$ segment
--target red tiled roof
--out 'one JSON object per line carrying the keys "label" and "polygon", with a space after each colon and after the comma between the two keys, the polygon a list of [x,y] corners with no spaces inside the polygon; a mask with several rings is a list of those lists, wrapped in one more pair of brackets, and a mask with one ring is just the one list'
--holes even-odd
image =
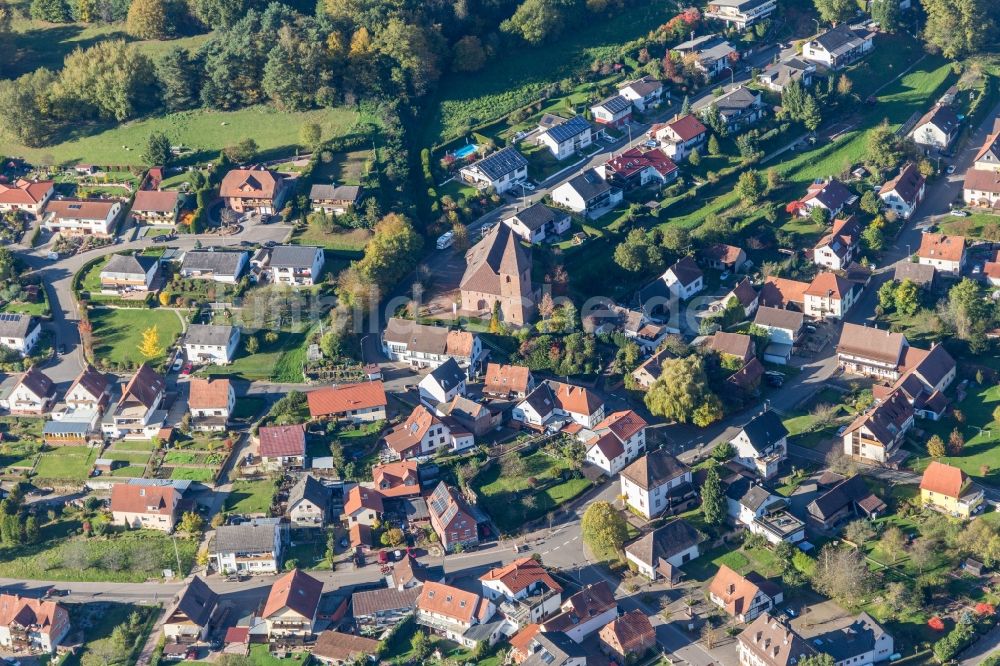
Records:
{"label": "red tiled roof", "polygon": [[600,630],[600,638],[606,643],[622,650],[623,654],[641,654],[647,651],[656,641],[655,632],[648,617],[639,610],[632,610],[611,621]]}
{"label": "red tiled roof", "polygon": [[258,432],[259,443],[259,456],[264,457],[305,456],[305,427],[302,423],[295,425],[273,426],[261,427]]}
{"label": "red tiled roof", "polygon": [[925,490],[954,498],[960,497],[963,486],[968,478],[963,471],[959,468],[933,460],[925,470],[920,485],[921,490]]}
{"label": "red tiled roof", "polygon": [[479,579],[485,582],[500,581],[512,594],[516,594],[534,584],[541,582],[548,586],[550,590],[561,591],[562,587],[554,580],[544,567],[531,557],[526,557],[515,560],[504,566],[491,569]]}
{"label": "red tiled roof", "polygon": [[289,609],[309,619],[314,619],[322,594],[323,583],[303,572],[295,569],[274,582],[264,607],[262,617],[266,618],[271,616],[285,608]]}
{"label": "red tiled roof", "polygon": [[112,208],[120,202],[104,200],[63,199],[50,201],[45,208],[46,212],[53,215],[57,219],[106,220],[110,214]]}
{"label": "red tiled roof", "polygon": [[818,274],[808,286],[804,293],[808,295],[823,297],[829,296],[842,300],[846,294],[850,292],[852,288],[852,284],[834,273],[830,272],[824,272]]}
{"label": "red tiled roof", "polygon": [[39,203],[53,187],[53,181],[42,181],[32,182],[20,178],[13,187],[7,186],[0,184],[0,204],[17,205],[31,205]]}
{"label": "red tiled roof", "polygon": [[360,486],[354,486],[348,493],[344,506],[344,511],[346,515],[352,515],[362,509],[370,509],[380,514],[384,511],[383,498],[382,494],[378,491],[373,489]]}
{"label": "red tiled roof", "polygon": [[809,283],[777,277],[766,277],[760,291],[760,303],[765,306],[780,307],[790,304],[804,304],[805,294],[809,287]]}
{"label": "red tiled roof", "polygon": [[229,402],[230,384],[229,378],[193,378],[190,382],[189,409],[220,409],[228,407]]}
{"label": "red tiled roof", "polygon": [[662,175],[665,176],[677,170],[676,164],[659,149],[651,149],[644,152],[636,146],[607,161],[606,166],[622,177],[628,177],[648,168],[652,168]]}
{"label": "red tiled roof", "polygon": [[471,624],[479,614],[480,595],[441,583],[428,581],[424,583],[421,593],[417,600],[417,608],[425,612],[437,614],[453,619],[463,624]]}
{"label": "red tiled roof", "polygon": [[341,414],[356,410],[384,407],[388,404],[382,381],[371,381],[332,387],[326,387],[307,393],[307,400],[312,418]]}
{"label": "red tiled roof", "polygon": [[948,261],[960,261],[964,251],[965,237],[925,232],[922,236],[920,247],[917,252],[918,257],[931,259],[930,258]]}
{"label": "red tiled roof", "polygon": [[603,400],[594,392],[584,387],[558,382],[553,382],[556,388],[554,395],[555,400],[564,411],[574,414],[590,415],[598,411],[603,404]]}
{"label": "red tiled roof", "polygon": [[113,512],[161,515],[173,515],[176,490],[171,486],[157,486],[135,485],[124,483],[114,484],[112,488],[110,507]]}
{"label": "red tiled roof", "polygon": [[511,637],[509,640],[512,650],[512,658],[515,663],[520,663],[526,659],[529,655],[529,649],[532,641],[541,629],[541,625],[537,624],[528,624]]}
{"label": "red tiled roof", "polygon": [[706,128],[692,113],[665,124],[669,127],[677,134],[682,141],[688,141],[706,132]]}
{"label": "red tiled roof", "polygon": [[23,626],[37,625],[41,633],[54,637],[61,633],[64,626],[68,625],[69,619],[68,611],[60,604],[56,602],[24,597],[8,594],[0,594],[0,626],[8,627],[15,621]]}
{"label": "red tiled roof", "polygon": [[[418,462],[410,460],[405,460],[373,466],[373,482],[381,494],[386,497],[394,497],[421,494],[418,476]],[[414,483],[407,484],[407,480]]]}
{"label": "red tiled roof", "polygon": [[639,415],[631,410],[624,410],[615,412],[608,416],[595,427],[595,430],[600,431],[606,429],[610,430],[617,438],[623,441],[627,440],[643,429],[647,427],[648,423]]}
{"label": "red tiled roof", "polygon": [[269,199],[274,198],[281,187],[283,178],[278,174],[262,168],[255,169],[232,169],[224,177],[220,186],[220,197],[225,198],[256,198]]}
{"label": "red tiled roof", "polygon": [[492,394],[526,393],[528,389],[530,374],[529,368],[523,366],[488,363],[485,381],[484,392]]}
{"label": "red tiled roof", "polygon": [[174,211],[177,205],[178,193],[174,191],[139,190],[136,194],[132,208],[133,211],[147,212],[162,212],[166,213]]}

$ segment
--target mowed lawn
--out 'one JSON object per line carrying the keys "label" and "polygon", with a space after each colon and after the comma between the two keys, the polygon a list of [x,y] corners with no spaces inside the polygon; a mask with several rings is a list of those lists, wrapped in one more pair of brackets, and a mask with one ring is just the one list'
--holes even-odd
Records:
{"label": "mowed lawn", "polygon": [[96,450],[88,447],[62,447],[62,448],[42,453],[39,457],[35,470],[35,476],[40,479],[46,479],[72,481],[83,481],[88,478],[94,462],[97,457]]}
{"label": "mowed lawn", "polygon": [[[1000,386],[982,387],[970,382],[966,398],[954,406],[964,414],[966,421],[959,429],[965,439],[965,445],[960,455],[941,457],[939,461],[961,468],[968,475],[993,484],[1000,483],[1000,422],[993,420],[993,410],[1000,406]],[[928,433],[927,438],[936,433],[947,443],[952,430],[956,425],[954,419],[947,418],[937,423],[925,420],[920,425]],[[915,456],[911,461],[911,468],[921,473],[931,460],[925,448],[914,450]]]}
{"label": "mowed lawn", "polygon": [[150,133],[164,132],[173,144],[191,150],[180,161],[199,161],[216,157],[221,149],[247,138],[254,138],[262,154],[292,153],[298,147],[300,126],[308,122],[319,123],[323,130],[323,138],[331,138],[349,133],[361,119],[361,114],[353,109],[339,108],[297,112],[281,112],[269,106],[262,105],[234,111],[195,110],[179,112],[125,123],[70,140],[39,148],[30,148],[8,140],[0,140],[0,154],[18,155],[38,164],[70,164],[82,161],[100,164],[142,164],[140,156]]}
{"label": "mowed lawn", "polygon": [[95,342],[95,357],[100,358],[107,358],[113,363],[138,365],[145,361],[156,362],[164,357],[147,358],[142,355],[138,348],[142,340],[143,332],[151,326],[156,326],[161,347],[165,349],[182,333],[182,325],[177,313],[171,310],[159,309],[129,309],[95,308],[90,314]]}
{"label": "mowed lawn", "polygon": [[232,485],[232,490],[226,499],[224,511],[228,513],[247,514],[266,514],[270,508],[275,492],[274,482],[268,481],[247,481],[237,480]]}

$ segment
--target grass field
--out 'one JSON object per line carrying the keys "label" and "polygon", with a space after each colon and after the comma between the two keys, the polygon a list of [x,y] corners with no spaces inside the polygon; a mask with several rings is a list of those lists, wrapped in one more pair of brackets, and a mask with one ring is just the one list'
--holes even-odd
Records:
{"label": "grass field", "polygon": [[426,144],[431,144],[461,136],[469,126],[499,118],[522,106],[536,101],[544,88],[585,70],[598,58],[610,58],[617,54],[625,43],[642,36],[667,21],[677,10],[673,3],[650,2],[631,6],[610,19],[598,18],[575,27],[555,41],[535,48],[522,45],[505,53],[503,57],[491,59],[484,70],[469,74],[451,74],[443,80],[436,101],[439,107],[433,120],[427,124]]}
{"label": "grass field", "polygon": [[[296,230],[292,238],[293,243],[303,245],[312,245],[321,247],[329,251],[337,251],[347,253],[347,258],[360,258],[368,241],[373,235],[371,231],[364,229],[343,229],[328,233],[307,224]],[[335,255],[331,257],[328,251],[326,260],[326,270],[331,270],[330,262],[339,258]]]}
{"label": "grass field", "polygon": [[725,564],[738,573],[744,575],[752,571],[766,577],[774,577],[780,575],[780,570],[777,560],[771,551],[766,548],[757,548],[749,550],[741,548],[737,549],[725,546],[704,553],[684,567],[685,573],[694,580],[705,581],[714,576],[721,565]]}
{"label": "grass field", "polygon": [[70,481],[85,481],[88,477],[94,461],[97,457],[96,450],[90,448],[64,447],[60,449],[41,453],[35,470],[36,478]]}
{"label": "grass field", "polygon": [[169,477],[174,480],[187,480],[205,483],[212,482],[215,476],[214,470],[207,468],[173,468]]}
{"label": "grass field", "polygon": [[948,217],[941,220],[939,226],[942,233],[961,235],[974,238],[983,238],[987,236],[985,232],[989,229],[989,238],[995,238],[1000,224],[1000,216],[988,213],[973,213],[967,217]]}
{"label": "grass field", "polygon": [[95,342],[95,357],[100,358],[107,358],[114,364],[129,364],[135,367],[145,361],[155,362],[161,360],[163,356],[147,359],[138,350],[144,330],[156,325],[161,347],[165,349],[181,334],[182,326],[179,316],[171,310],[95,308],[90,314]]}
{"label": "grass field", "polygon": [[[516,532],[525,522],[539,518],[560,505],[578,496],[592,486],[590,482],[581,478],[569,478],[553,485],[540,492],[531,492],[532,486],[528,479],[535,479],[537,486],[562,476],[569,468],[569,463],[564,459],[547,455],[539,450],[524,457],[525,471],[523,475],[512,477],[503,474],[500,465],[495,464],[477,477],[473,484],[497,526],[504,533]],[[525,499],[529,494],[533,498],[526,503]]]}
{"label": "grass field", "polygon": [[270,507],[275,493],[274,483],[270,481],[247,481],[237,480],[232,485],[232,490],[226,499],[224,510],[228,513],[249,514],[266,514]]}
{"label": "grass field", "polygon": [[[0,577],[41,580],[140,582],[160,576],[163,568],[177,569],[174,550],[170,536],[158,531],[144,530],[112,533],[108,536],[87,538],[77,534],[81,527],[80,521],[63,520],[42,526],[41,539],[37,544],[0,549]],[[175,543],[181,560],[182,576],[190,570],[198,545],[196,540],[178,538]]]}
{"label": "grass field", "polygon": [[[286,354],[293,354],[301,349],[304,355],[303,345],[306,339],[306,332],[298,332],[278,331],[278,340],[273,343],[268,343],[261,338],[260,349],[256,354],[248,355],[242,345],[238,348],[235,360],[229,366],[210,366],[199,370],[199,374],[237,377],[249,380],[258,381],[273,379],[277,376],[279,364]],[[302,381],[300,364],[297,381]]]}
{"label": "grass field", "polygon": [[[961,455],[941,457],[939,461],[961,468],[968,475],[988,483],[1000,483],[1000,423],[993,420],[993,410],[1000,405],[1000,386],[981,387],[971,383],[965,399],[953,406],[965,416],[966,423],[958,428],[966,440]],[[936,433],[947,443],[951,432],[957,423],[949,418],[938,422],[924,421],[920,424],[928,433],[927,438]],[[914,451],[917,459],[911,459],[911,466],[917,471],[921,471],[931,462],[926,449]]]}
{"label": "grass field", "polygon": [[155,132],[164,132],[174,145],[181,145],[192,152],[183,155],[179,162],[199,162],[216,157],[221,149],[249,137],[256,141],[263,156],[292,153],[298,146],[299,128],[308,121],[321,124],[324,138],[346,135],[358,124],[362,114],[354,110],[337,108],[300,112],[280,112],[268,106],[258,106],[236,111],[199,110],[179,112],[130,122],[104,129],[98,128],[91,134],[41,148],[31,148],[5,140],[0,142],[0,153],[22,156],[34,163],[56,165],[84,161],[101,164],[141,164],[140,156],[148,136]]}

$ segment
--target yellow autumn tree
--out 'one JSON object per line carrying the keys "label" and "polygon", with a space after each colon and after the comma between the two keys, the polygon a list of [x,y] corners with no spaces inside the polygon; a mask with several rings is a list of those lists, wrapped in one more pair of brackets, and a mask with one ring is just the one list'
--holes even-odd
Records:
{"label": "yellow autumn tree", "polygon": [[160,342],[157,326],[154,325],[144,330],[142,336],[142,340],[138,347],[139,352],[146,358],[153,358],[163,355],[163,348]]}

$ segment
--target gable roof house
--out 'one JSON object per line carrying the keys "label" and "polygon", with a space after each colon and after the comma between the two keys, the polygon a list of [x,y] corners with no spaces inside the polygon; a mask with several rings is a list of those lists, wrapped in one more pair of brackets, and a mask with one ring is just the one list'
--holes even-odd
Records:
{"label": "gable roof house", "polygon": [[319,634],[311,652],[312,657],[326,666],[344,666],[357,664],[363,659],[374,662],[381,646],[380,642],[371,638],[327,629]]}
{"label": "gable roof house", "polygon": [[270,215],[279,212],[291,187],[282,175],[262,167],[256,167],[247,169],[233,169],[226,173],[220,185],[220,196],[227,207],[239,213],[253,213],[261,215]]}
{"label": "gable roof house", "polygon": [[764,279],[760,289],[760,305],[775,308],[788,309],[803,311],[805,306],[805,293],[809,289],[810,283],[792,279],[769,276]]}
{"label": "gable roof house", "polygon": [[711,81],[733,64],[739,60],[739,52],[724,38],[716,34],[710,34],[697,37],[674,46],[671,51],[679,54],[685,62],[689,61]]}
{"label": "gable roof house", "polygon": [[881,200],[888,210],[893,210],[900,218],[909,219],[917,207],[923,200],[925,192],[925,178],[920,172],[915,162],[908,161],[900,170],[897,176],[883,184],[878,193]]}
{"label": "gable roof house", "polygon": [[836,348],[840,365],[846,372],[889,379],[895,381],[901,376],[904,365],[904,354],[909,345],[903,333],[894,333],[856,324],[844,323],[840,338]]}
{"label": "gable roof house", "polygon": [[716,109],[730,134],[738,132],[755,124],[764,117],[765,107],[761,93],[740,85],[716,98],[709,98],[708,103],[698,109],[699,115],[704,119],[712,106]]}
{"label": "gable roof house", "polygon": [[137,254],[116,254],[111,256],[99,274],[102,294],[121,295],[131,292],[145,293],[150,290],[159,270],[160,263],[158,258]]}
{"label": "gable roof house", "polygon": [[526,207],[522,210],[517,210],[513,215],[502,220],[502,223],[506,225],[523,241],[530,244],[544,242],[551,237],[557,237],[565,233],[571,227],[571,218],[565,211],[554,209],[539,202]]}
{"label": "gable roof house", "polygon": [[212,627],[212,621],[218,606],[218,597],[199,576],[195,575],[181,593],[172,609],[169,610],[163,625],[163,633],[168,641],[204,641]]}
{"label": "gable roof house", "polygon": [[181,493],[171,485],[154,485],[119,483],[112,486],[110,505],[113,524],[143,529],[153,529],[168,533],[172,532],[177,520],[177,506],[181,499]]}
{"label": "gable roof house", "polygon": [[755,315],[754,324],[766,330],[769,335],[769,343],[763,354],[763,360],[774,363],[783,364],[787,363],[794,345],[800,337],[804,322],[804,314],[797,311],[761,305]]}
{"label": "gable roof house", "polygon": [[389,431],[383,438],[388,456],[398,460],[404,460],[432,455],[442,449],[454,452],[465,450],[474,445],[474,436],[453,419],[446,417],[439,417],[423,405],[418,405],[406,420]]}
{"label": "gable roof house", "polygon": [[140,224],[144,224],[156,226],[173,226],[176,222],[180,210],[181,200],[178,191],[139,190],[135,195],[129,214]]}
{"label": "gable roof house", "polygon": [[420,398],[425,405],[434,406],[440,403],[450,402],[454,397],[466,395],[466,387],[467,373],[460,368],[454,359],[449,359],[423,377],[418,384]]}
{"label": "gable roof house", "polygon": [[859,218],[853,214],[846,217],[835,219],[830,232],[821,238],[813,249],[813,263],[831,270],[843,270],[856,258],[861,248],[860,238],[862,229]]}
{"label": "gable roof house", "polygon": [[618,89],[618,94],[631,103],[636,111],[643,112],[650,108],[658,106],[662,100],[664,92],[663,82],[650,75],[646,75],[640,78],[621,85]]}
{"label": "gable roof house", "polygon": [[185,333],[183,343],[186,359],[192,363],[226,365],[232,362],[241,336],[239,327],[233,326],[209,324],[189,324]]}
{"label": "gable roof house", "polygon": [[313,633],[322,595],[323,583],[298,569],[295,569],[274,581],[260,617],[266,623],[269,642],[297,643],[310,637]]}
{"label": "gable roof house", "polygon": [[18,353],[23,357],[27,357],[32,353],[41,333],[41,326],[39,320],[31,315],[18,313],[0,313],[0,345]]}
{"label": "gable roof house", "polygon": [[847,626],[820,634],[812,638],[813,645],[821,652],[833,656],[835,666],[847,666],[851,664],[872,664],[889,661],[895,652],[893,637],[867,613],[862,612],[852,623]]}
{"label": "gable roof house", "polygon": [[745,30],[749,27],[766,19],[777,9],[777,0],[710,0],[705,12],[705,17],[725,22],[727,27],[731,26],[741,31]]}
{"label": "gable roof house", "polygon": [[666,270],[661,279],[673,295],[682,300],[688,300],[704,288],[704,274],[692,257],[684,256]]}
{"label": "gable roof house", "polygon": [[468,369],[473,376],[477,371],[482,353],[482,343],[475,333],[450,329],[443,327],[423,325],[410,320],[393,317],[389,319],[382,335],[383,352],[392,360],[406,362],[415,368],[433,368],[443,363],[449,358],[454,358],[462,368]]}
{"label": "gable roof house", "polygon": [[207,378],[192,378],[189,384],[190,390],[188,405],[191,416],[191,426],[193,430],[204,431],[225,431],[228,425],[235,406],[235,392],[232,384],[228,378],[214,377]]}
{"label": "gable roof house", "polygon": [[936,270],[933,266],[904,261],[896,263],[893,279],[898,282],[906,280],[910,280],[919,286],[926,289],[933,289],[936,282]]}
{"label": "gable roof house", "polygon": [[461,310],[489,317],[498,302],[502,320],[516,326],[523,326],[533,319],[536,307],[531,275],[532,265],[531,256],[521,245],[518,237],[510,226],[497,223],[482,240],[470,249],[466,255],[467,265],[460,282]]}
{"label": "gable roof house", "polygon": [[322,212],[328,215],[339,216],[354,210],[361,198],[362,190],[360,186],[337,185],[316,183],[311,186],[309,197],[312,209],[317,212]]}
{"label": "gable roof house", "polygon": [[419,464],[413,459],[375,465],[372,469],[373,485],[383,497],[392,498],[411,496],[419,496],[421,492],[419,473]]}
{"label": "gable roof house", "polygon": [[89,235],[104,237],[110,236],[122,207],[121,201],[98,199],[75,199],[64,198],[50,200],[46,206],[42,224],[50,232],[68,236]]}
{"label": "gable roof house", "polygon": [[497,610],[493,602],[474,593],[441,583],[428,581],[424,583],[416,602],[416,621],[418,625],[426,627],[437,634],[471,649],[484,642],[488,645],[493,645],[501,636],[502,622],[491,622]]}
{"label": "gable roof house", "polygon": [[807,507],[807,520],[814,527],[824,530],[833,530],[845,522],[859,517],[876,518],[886,510],[886,504],[870,490],[863,477],[856,475],[849,478],[842,478],[826,492],[811,502]]}
{"label": "gable roof house", "polygon": [[598,217],[607,210],[621,202],[623,195],[622,190],[606,182],[596,169],[588,169],[554,188],[550,194],[554,203],[565,207],[574,212],[586,215],[588,217]]}
{"label": "gable roof house", "polygon": [[722,243],[715,243],[701,250],[699,254],[699,259],[705,264],[711,268],[723,271],[734,272],[738,272],[747,262],[747,257],[746,252],[742,248]]}
{"label": "gable roof house", "polygon": [[593,391],[587,388],[550,380],[540,384],[522,401],[513,408],[511,417],[514,421],[538,428],[549,425],[551,421],[558,424],[568,419],[586,428],[593,428],[605,417],[605,404],[603,398]]}
{"label": "gable roof house", "polygon": [[648,132],[649,136],[660,143],[660,148],[667,156],[676,161],[684,160],[693,150],[698,149],[707,142],[708,130],[694,114],[688,114],[684,116],[676,117],[669,122],[653,125]]}
{"label": "gable roof house", "polygon": [[149,365],[144,363],[139,368],[125,387],[115,407],[103,416],[102,429],[106,436],[114,438],[126,438],[130,437],[149,438],[157,434],[166,420],[167,414],[162,405],[166,390],[166,382],[163,376],[154,371]]}
{"label": "gable roof house", "polygon": [[901,391],[897,390],[866,412],[858,416],[843,433],[843,452],[856,460],[884,465],[896,463],[894,458],[905,437],[906,432],[912,427],[914,420],[914,408]]}
{"label": "gable roof house", "polygon": [[761,613],[737,638],[740,665],[765,666],[794,666],[804,658],[816,655],[816,650],[796,632],[767,613]]}
{"label": "gable roof house", "polygon": [[325,254],[323,249],[315,246],[293,245],[278,245],[270,250],[266,263],[266,272],[271,283],[276,284],[296,287],[301,286],[310,286],[318,284],[325,262]]}
{"label": "gable roof house", "polygon": [[305,464],[305,453],[306,449],[305,426],[301,424],[284,425],[259,427],[257,436],[258,443],[258,453],[265,468],[276,470],[281,470],[289,468],[302,468]]}
{"label": "gable roof house", "polygon": [[111,399],[111,383],[109,377],[88,364],[76,378],[64,395],[61,409],[57,408],[43,428],[43,437],[48,445],[86,445],[97,439],[100,434],[99,421]]}
{"label": "gable roof house", "polygon": [[396,587],[383,588],[354,592],[351,597],[352,615],[360,630],[369,635],[377,635],[386,629],[397,624],[415,612],[416,602],[422,590],[422,584],[401,589]]}
{"label": "gable roof house", "polygon": [[651,518],[664,513],[671,514],[691,503],[695,493],[692,483],[691,469],[682,462],[662,449],[645,454],[622,470],[620,478],[622,491],[628,505],[647,518]]}
{"label": "gable roof house", "polygon": [[803,87],[807,88],[811,86],[816,68],[815,64],[803,60],[797,57],[791,57],[778,62],[768,64],[756,79],[771,91],[781,93],[790,84],[795,81],[800,82]]}
{"label": "gable roof house", "polygon": [[479,579],[482,586],[483,596],[499,605],[499,609],[507,621],[520,628],[540,620],[559,611],[561,603],[563,589],[542,565],[530,557],[524,557],[515,560],[509,564],[491,569]]}
{"label": "gable roof house", "polygon": [[515,187],[528,176],[527,170],[528,162],[513,146],[507,146],[467,166],[461,168],[459,175],[463,181],[475,186],[480,189],[493,188],[497,194],[502,194]]}
{"label": "gable roof house", "polygon": [[358,423],[386,420],[387,399],[382,381],[368,381],[337,386],[325,387],[306,393],[311,418],[316,419],[343,420]]}
{"label": "gable roof house", "polygon": [[961,236],[924,232],[921,237],[920,246],[916,253],[920,264],[933,266],[936,271],[959,275],[965,263],[965,238]]}
{"label": "gable roof house", "polygon": [[723,563],[709,585],[709,600],[739,622],[744,623],[751,622],[762,613],[770,612],[775,606],[783,601],[783,592],[779,586],[753,571],[743,577]]}
{"label": "gable roof house", "polygon": [[562,160],[572,156],[584,148],[592,144],[594,136],[591,125],[583,116],[574,116],[568,119],[562,119],[539,131],[535,139],[536,145],[545,145],[557,160]]}
{"label": "gable roof house", "polygon": [[521,650],[516,648],[511,651],[513,661],[524,666],[586,666],[588,662],[587,651],[563,632],[550,632],[540,631],[540,625],[528,625],[534,628],[534,632],[525,640]]}
{"label": "gable roof house", "polygon": [[763,479],[770,479],[777,475],[780,465],[787,457],[787,438],[789,434],[782,421],[776,412],[768,410],[756,416],[741,428],[735,437],[730,440],[735,452],[733,460],[744,467],[754,471]]}
{"label": "gable roof house", "polygon": [[[565,600],[560,607],[561,612],[540,622],[540,632],[536,638],[544,633],[553,632],[563,632],[576,643],[581,643],[586,637],[600,629],[617,616],[618,607],[613,590],[603,579],[600,583],[588,585]],[[527,664],[531,662],[527,660],[522,664]]]}
{"label": "gable roof house", "polygon": [[959,468],[933,460],[924,471],[920,484],[921,500],[923,505],[953,516],[965,519],[970,518],[984,508],[984,491],[979,485],[972,481],[964,471]]}
{"label": "gable roof house", "polygon": [[740,333],[731,333],[719,331],[705,339],[705,347],[714,351],[724,357],[729,357],[736,359],[745,364],[755,355],[755,347],[752,336]]}
{"label": "gable roof house", "polygon": [[215,537],[210,547],[209,553],[215,569],[223,574],[238,573],[259,574],[276,573],[280,571],[284,546],[287,540],[287,525],[279,518],[254,518],[239,524],[222,525],[215,529]]}
{"label": "gable roof house", "polygon": [[624,663],[628,658],[640,659],[656,646],[656,634],[647,615],[639,610],[632,610],[611,621],[600,630],[599,639],[602,651],[619,659]]}
{"label": "gable roof house", "polygon": [[24,179],[17,179],[13,185],[0,183],[0,212],[23,211],[31,214],[37,218],[41,213],[48,202],[54,194],[54,181],[31,181]]}
{"label": "gable roof house", "polygon": [[809,185],[805,196],[798,200],[789,204],[786,208],[787,212],[796,214],[801,217],[809,217],[813,208],[819,208],[826,211],[829,219],[835,218],[843,211],[846,206],[852,205],[859,198],[839,180],[832,179],[827,181],[820,180]]}
{"label": "gable roof house", "polygon": [[640,147],[636,146],[608,159],[605,163],[596,167],[597,172],[612,185],[627,190],[643,187],[652,182],[663,184],[673,181],[679,173],[677,165],[659,149],[654,148],[644,150]]}
{"label": "gable roof house", "polygon": [[180,273],[183,278],[206,279],[226,284],[236,284],[243,274],[248,264],[248,256],[247,252],[235,251],[192,250],[184,253],[180,268]]}
{"label": "gable roof house", "polygon": [[674,358],[674,354],[667,349],[663,348],[655,352],[647,359],[640,364],[631,374],[632,379],[635,381],[636,387],[642,390],[648,390],[660,377],[662,370],[663,362],[668,359]]}
{"label": "gable roof house", "polygon": [[620,94],[616,94],[597,103],[591,106],[590,109],[594,121],[599,124],[615,127],[621,127],[631,122],[633,107],[632,102],[628,99]]}
{"label": "gable roof house", "polygon": [[802,59],[820,64],[832,69],[840,69],[862,58],[874,48],[873,40],[875,33],[865,28],[850,26],[845,22],[802,44]]}
{"label": "gable roof house", "polygon": [[635,564],[639,572],[654,581],[663,577],[668,583],[673,584],[679,579],[679,567],[699,557],[699,543],[703,540],[703,536],[685,520],[678,518],[642,536],[626,545],[624,549],[627,560]]}
{"label": "gable roof house", "polygon": [[487,366],[483,390],[484,395],[497,398],[515,398],[524,399],[535,386],[535,380],[529,369],[523,366],[489,363]]}
{"label": "gable roof house", "polygon": [[462,429],[470,433],[475,437],[480,437],[500,426],[506,418],[506,412],[500,409],[493,410],[482,402],[461,396],[456,396],[448,403],[438,404],[435,410],[435,414],[440,417],[446,417]]}
{"label": "gable roof house", "polygon": [[942,150],[947,148],[957,136],[961,127],[961,121],[950,105],[937,104],[920,118],[908,135],[917,145],[927,148]]}
{"label": "gable roof house", "polygon": [[616,474],[646,451],[646,439],[645,432],[648,425],[644,419],[632,410],[623,410],[611,414],[595,426],[592,432],[587,428],[578,435],[585,445],[585,460],[599,468],[608,476]]}
{"label": "gable roof house", "polygon": [[310,474],[304,474],[289,492],[286,510],[291,524],[299,527],[308,526],[324,526],[329,521],[330,515],[331,490]]}
{"label": "gable roof house", "polygon": [[842,319],[848,312],[855,302],[859,290],[855,284],[833,272],[825,271],[817,274],[804,293],[804,312],[808,317]]}
{"label": "gable roof house", "polygon": [[965,203],[970,206],[989,207],[995,206],[1000,199],[1000,132],[1000,128],[994,127],[994,131],[987,138],[977,154],[973,164],[966,172],[963,188],[963,195]]}
{"label": "gable roof house", "polygon": [[428,499],[428,508],[431,520],[431,526],[438,535],[441,544],[446,552],[452,552],[456,549],[477,545],[479,541],[479,525],[482,521],[479,511],[474,510],[460,493],[442,481],[436,487]]}
{"label": "gable roof house", "polygon": [[32,649],[53,655],[72,629],[68,610],[61,603],[25,597],[15,594],[0,594],[0,646],[19,651]]}

